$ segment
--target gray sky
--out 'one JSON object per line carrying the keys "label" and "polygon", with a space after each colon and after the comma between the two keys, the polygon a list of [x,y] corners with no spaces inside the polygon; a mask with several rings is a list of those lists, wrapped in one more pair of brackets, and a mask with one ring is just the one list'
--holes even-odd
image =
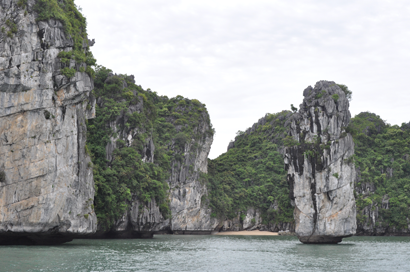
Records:
{"label": "gray sky", "polygon": [[184,1],[162,0],[75,0],[87,18],[89,36],[97,40],[92,50],[99,63],[117,73],[135,74],[137,84],[169,97],[180,95],[191,99],[195,98],[206,104],[216,133],[209,158],[214,158],[225,152],[229,141],[234,138],[238,130],[245,130],[267,113],[273,113],[290,108],[290,104],[299,105],[303,100],[302,91],[319,80],[330,80],[347,85],[353,92],[351,111],[353,116],[363,111],[375,112],[390,124],[399,124],[410,121],[410,91],[408,81],[410,77],[410,0],[383,1],[379,0],[268,0],[237,1],[190,0]]}

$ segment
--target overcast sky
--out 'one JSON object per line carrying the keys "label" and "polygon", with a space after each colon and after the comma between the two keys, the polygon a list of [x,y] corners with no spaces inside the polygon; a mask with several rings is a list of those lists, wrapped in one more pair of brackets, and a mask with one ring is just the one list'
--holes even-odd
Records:
{"label": "overcast sky", "polygon": [[375,112],[390,124],[399,124],[410,121],[410,0],[383,1],[379,0],[270,0],[234,1],[190,0],[184,1],[162,0],[75,0],[87,18],[89,37],[97,40],[92,50],[99,64],[111,69],[116,73],[134,74],[138,84],[169,97],[180,95],[191,99],[195,98],[206,104],[216,133],[209,158],[214,158],[225,152],[228,144],[235,137],[237,130],[245,130],[267,113],[273,113],[290,108],[290,104],[298,105],[302,102],[304,89],[320,80],[330,80],[347,85],[354,92],[350,110],[353,116],[363,111]]}

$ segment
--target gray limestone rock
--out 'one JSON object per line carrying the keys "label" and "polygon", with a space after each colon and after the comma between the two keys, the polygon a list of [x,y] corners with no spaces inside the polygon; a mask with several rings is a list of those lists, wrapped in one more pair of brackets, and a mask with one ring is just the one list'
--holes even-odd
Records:
{"label": "gray limestone rock", "polygon": [[35,1],[29,0],[29,13],[25,15],[23,9],[17,7],[17,0],[0,0],[0,27],[6,27],[5,20],[14,20],[19,31],[10,37],[0,32],[0,244],[49,244],[65,242],[77,237],[95,232],[97,219],[92,207],[94,196],[93,170],[89,167],[90,158],[86,151],[86,119],[93,118],[95,113],[93,95],[92,97],[93,81],[86,73],[77,72],[71,80],[60,74],[60,64],[57,58],[58,53],[63,50],[70,51],[73,44],[71,37],[67,37],[62,28],[62,23],[54,20],[36,22],[36,14],[30,10]]}
{"label": "gray limestone rock", "polygon": [[233,141],[231,141],[228,146],[227,148],[227,152],[228,151],[233,148],[235,147],[235,142]]}
{"label": "gray limestone rock", "polygon": [[239,212],[235,218],[220,221],[216,229],[222,232],[227,231],[257,230],[256,229],[263,231],[269,231],[274,232],[283,231],[294,232],[294,225],[290,223],[269,223],[268,225],[262,224],[262,219],[261,214],[259,210],[252,207],[249,207],[246,212],[242,216],[242,221],[241,219],[241,215]]}
{"label": "gray limestone rock", "polygon": [[[196,151],[194,147],[195,139],[185,145],[185,156],[183,164],[177,161],[172,162],[170,171],[171,175],[167,181],[170,187],[169,196],[171,215],[171,219],[165,219],[161,213],[159,207],[153,198],[147,205],[135,197],[132,199],[130,208],[118,222],[111,232],[116,237],[146,237],[156,233],[168,232],[178,234],[190,234],[211,233],[219,223],[210,217],[211,212],[204,200],[207,193],[207,187],[201,180],[200,173],[207,173],[207,159],[212,142],[212,137],[205,137],[205,139],[199,143],[200,148]],[[204,133],[209,128],[205,122],[199,132]],[[189,171],[190,166],[192,166],[193,172]]]}
{"label": "gray limestone rock", "polygon": [[324,81],[319,81],[314,88],[308,87],[304,92],[304,99],[299,111],[291,116],[287,123],[289,127],[289,134],[293,142],[285,150],[285,166],[288,173],[287,177],[291,188],[291,198],[295,204],[294,216],[295,220],[295,231],[302,243],[339,243],[343,237],[348,237],[356,234],[356,208],[353,190],[355,175],[355,168],[350,159],[354,153],[354,145],[352,136],[344,130],[350,122],[349,102],[346,98],[345,93],[334,82]]}
{"label": "gray limestone rock", "polygon": [[242,224],[240,218],[240,214],[238,214],[237,217],[234,218],[229,220],[225,220],[221,222],[222,227],[218,229],[220,230],[218,231],[239,231],[243,230]]}
{"label": "gray limestone rock", "polygon": [[[171,222],[171,228],[173,232],[183,233],[202,232],[210,232],[214,230],[218,222],[210,217],[211,211],[206,202],[207,188],[205,182],[201,179],[200,174],[208,172],[208,155],[213,141],[213,137],[206,134],[206,132],[209,128],[209,124],[204,121],[198,129],[197,133],[201,135],[208,135],[200,139],[198,143],[193,139],[189,142],[185,144],[185,157],[183,163],[176,161],[172,163],[171,175],[168,181],[170,188],[170,205],[172,217]],[[190,165],[193,171],[189,171]],[[199,148],[195,148],[196,143]]]}
{"label": "gray limestone rock", "polygon": [[255,209],[251,207],[252,208],[248,208],[247,212],[242,224],[243,225],[243,229],[248,230],[252,230],[257,229],[260,224],[261,224],[262,220],[259,210],[255,210]]}
{"label": "gray limestone rock", "polygon": [[280,236],[293,236],[297,235],[295,233],[288,230],[284,230],[286,231],[279,231],[278,234]]}

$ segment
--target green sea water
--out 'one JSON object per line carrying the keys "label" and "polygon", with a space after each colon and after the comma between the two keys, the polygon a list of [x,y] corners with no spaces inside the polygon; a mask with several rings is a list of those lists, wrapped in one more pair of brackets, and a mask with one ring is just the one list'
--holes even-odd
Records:
{"label": "green sea water", "polygon": [[339,245],[303,245],[294,237],[266,236],[188,236],[156,235],[153,239],[141,240],[78,240],[59,246],[0,246],[0,271],[140,271],[410,271],[410,237],[353,237],[345,240]]}

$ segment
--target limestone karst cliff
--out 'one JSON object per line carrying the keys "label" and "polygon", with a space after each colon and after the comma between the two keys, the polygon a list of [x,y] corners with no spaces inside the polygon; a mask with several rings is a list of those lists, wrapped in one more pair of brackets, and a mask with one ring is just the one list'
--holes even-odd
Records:
{"label": "limestone karst cliff", "polygon": [[[89,50],[85,26],[85,20],[70,0],[61,2],[53,1],[55,11],[66,20],[64,26],[62,20],[54,20],[43,8],[50,8],[45,1],[36,1],[0,0],[0,181],[0,244],[44,244],[66,242],[77,236],[92,233],[96,230],[96,216],[92,208],[94,196],[94,184],[92,171],[88,166],[90,159],[85,150],[86,138],[86,120],[94,117],[93,81],[88,73],[93,73],[89,66],[95,62]],[[76,29],[69,26],[77,22]],[[75,17],[65,17],[66,13]]]}
{"label": "limestone karst cliff", "polygon": [[353,162],[354,148],[353,137],[345,131],[350,121],[349,102],[344,91],[335,82],[325,81],[318,81],[313,89],[310,85],[303,93],[304,99],[299,110],[292,115],[287,124],[290,128],[289,136],[285,140],[286,149],[285,160],[285,166],[288,173],[287,177],[291,190],[291,198],[294,202],[295,231],[302,243],[338,243],[345,237],[353,236],[356,232],[356,207],[353,189],[354,189],[355,169]]}
{"label": "limestone karst cliff", "polygon": [[[189,233],[209,233],[214,230],[231,230],[254,229],[277,231],[282,230],[296,231],[302,242],[313,243],[339,242],[342,238],[356,234],[355,188],[358,209],[357,216],[359,235],[410,235],[410,207],[408,178],[410,174],[409,144],[410,126],[404,123],[401,127],[387,125],[377,116],[367,113],[359,115],[350,127],[349,103],[345,91],[333,82],[321,81],[313,88],[306,89],[300,110],[292,115],[289,111],[266,115],[245,132],[240,132],[229,145],[228,152],[213,160],[207,160],[214,134],[206,107],[201,102],[180,97],[169,98],[137,86],[133,76],[116,75],[104,67],[98,67],[94,91],[94,59],[90,51],[85,19],[78,11],[72,0],[0,0],[0,244],[50,244],[63,242],[97,232],[97,217],[99,237],[149,237],[156,232]],[[282,167],[284,154],[287,173]]]}
{"label": "limestone karst cliff", "polygon": [[155,232],[192,233],[211,232],[215,226],[210,217],[210,211],[205,202],[207,189],[203,175],[207,173],[207,159],[213,139],[213,132],[205,106],[197,100],[189,100],[180,96],[170,99],[164,96],[160,96],[149,90],[145,90],[135,84],[134,76],[116,75],[102,66],[96,73],[97,118],[88,123],[89,129],[89,145],[93,158],[97,190],[95,205],[99,221],[98,237],[149,237]]}

